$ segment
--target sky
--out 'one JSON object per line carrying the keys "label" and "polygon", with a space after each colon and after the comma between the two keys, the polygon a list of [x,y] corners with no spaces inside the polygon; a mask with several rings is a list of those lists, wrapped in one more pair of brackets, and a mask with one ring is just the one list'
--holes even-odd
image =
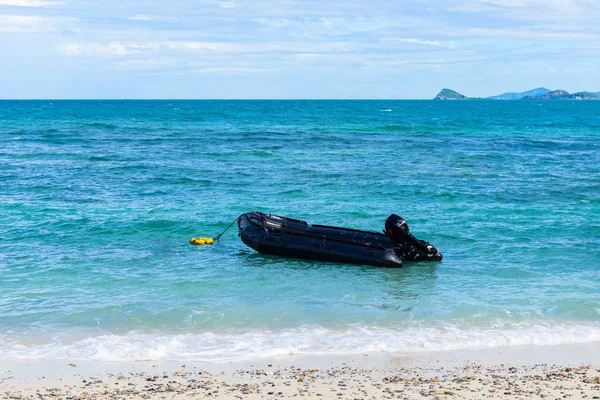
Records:
{"label": "sky", "polygon": [[271,1],[249,0],[173,0],[165,1],[119,0],[0,0],[0,98],[10,99],[113,98],[241,99],[254,98],[430,99],[443,88],[450,88],[472,97],[493,95],[508,91],[523,91],[537,87],[571,91],[600,91],[600,0],[289,0]]}

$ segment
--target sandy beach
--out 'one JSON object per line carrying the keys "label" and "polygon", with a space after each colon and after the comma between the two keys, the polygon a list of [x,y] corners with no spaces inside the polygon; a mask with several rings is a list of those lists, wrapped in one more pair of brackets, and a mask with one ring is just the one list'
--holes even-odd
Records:
{"label": "sandy beach", "polygon": [[0,363],[0,394],[2,399],[179,399],[202,398],[237,399],[268,399],[297,397],[332,399],[450,399],[545,398],[600,399],[600,367],[598,345],[570,345],[568,346],[507,348],[481,351],[442,352],[417,355],[295,356],[239,362],[221,363],[140,362],[126,363],[81,362],[64,360],[13,361]]}

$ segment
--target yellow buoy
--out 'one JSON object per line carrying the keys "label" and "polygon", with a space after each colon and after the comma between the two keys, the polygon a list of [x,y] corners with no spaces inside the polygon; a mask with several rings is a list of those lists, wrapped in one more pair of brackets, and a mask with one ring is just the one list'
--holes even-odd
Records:
{"label": "yellow buoy", "polygon": [[210,238],[206,238],[200,237],[196,238],[192,237],[191,239],[190,237],[190,243],[196,245],[214,244],[214,239]]}

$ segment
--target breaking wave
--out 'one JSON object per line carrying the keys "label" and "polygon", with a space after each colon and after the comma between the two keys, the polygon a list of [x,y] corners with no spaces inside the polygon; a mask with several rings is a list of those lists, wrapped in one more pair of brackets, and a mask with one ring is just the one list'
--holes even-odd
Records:
{"label": "breaking wave", "polygon": [[315,327],[304,327],[279,331],[252,331],[244,333],[217,334],[213,333],[163,335],[132,332],[122,335],[109,334],[75,340],[67,343],[56,340],[45,343],[26,344],[0,338],[0,359],[8,360],[56,359],[114,361],[178,360],[209,362],[242,361],[274,356],[299,355],[345,355],[369,353],[405,353],[494,348],[510,346],[540,346],[600,342],[600,325],[575,325],[571,326],[535,326],[505,330],[485,329],[423,329],[399,330],[378,328],[356,327],[341,331]]}

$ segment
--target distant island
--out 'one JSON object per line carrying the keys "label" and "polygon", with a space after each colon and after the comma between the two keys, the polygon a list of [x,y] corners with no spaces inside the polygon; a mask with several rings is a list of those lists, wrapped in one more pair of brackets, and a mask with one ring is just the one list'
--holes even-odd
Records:
{"label": "distant island", "polygon": [[494,96],[490,96],[485,98],[468,97],[450,89],[445,88],[440,91],[434,100],[600,100],[600,92],[590,92],[586,91],[582,92],[570,93],[564,90],[551,90],[544,88],[538,88],[523,92],[509,92]]}

